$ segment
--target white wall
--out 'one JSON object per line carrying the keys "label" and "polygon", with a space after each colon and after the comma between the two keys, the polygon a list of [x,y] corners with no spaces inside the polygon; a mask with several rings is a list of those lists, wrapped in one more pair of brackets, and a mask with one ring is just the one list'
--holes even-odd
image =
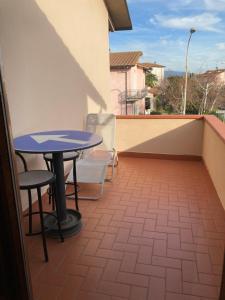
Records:
{"label": "white wall", "polygon": [[157,76],[159,83],[164,79],[164,68],[162,67],[153,67],[151,73]]}
{"label": "white wall", "polygon": [[[66,0],[62,1],[48,0],[0,0],[0,60],[2,65],[12,124],[13,135],[17,136],[25,133],[44,130],[67,129],[82,129],[84,118],[88,112],[111,111],[110,102],[109,75],[108,14],[103,0]],[[41,161],[32,156],[31,166],[35,168],[43,167]]]}

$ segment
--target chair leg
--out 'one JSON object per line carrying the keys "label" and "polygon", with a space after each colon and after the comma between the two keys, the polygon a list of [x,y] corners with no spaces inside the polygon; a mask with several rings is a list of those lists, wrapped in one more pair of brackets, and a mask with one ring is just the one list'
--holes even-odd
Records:
{"label": "chair leg", "polygon": [[[52,201],[52,210],[54,211],[55,210],[55,206],[54,195],[55,192],[52,186],[50,188],[50,198],[51,200],[49,201]],[[53,172],[54,172],[53,167],[53,163],[51,160],[50,165],[50,171]]]}
{"label": "chair leg", "polygon": [[41,189],[39,188],[37,188],[38,200],[39,207],[39,211],[41,227],[41,232],[43,245],[45,261],[48,262],[48,254],[46,240],[44,224],[43,212],[42,203]]}
{"label": "chair leg", "polygon": [[95,196],[80,196],[79,199],[93,200],[97,200],[101,198],[103,194],[104,190],[104,182],[102,182],[101,184],[100,182],[100,186],[99,193]]}
{"label": "chair leg", "polygon": [[100,192],[99,199],[103,194],[104,186],[104,182],[102,183],[101,184]]}
{"label": "chair leg", "polygon": [[[51,166],[51,162],[49,166],[49,162],[44,158],[46,165],[48,171],[52,171],[51,168],[52,170]],[[52,192],[50,187],[49,186],[48,191],[49,204],[51,204],[51,196]]]}
{"label": "chair leg", "polygon": [[112,168],[112,172],[111,181],[113,179],[114,175],[114,163],[113,161]]}
{"label": "chair leg", "polygon": [[73,176],[74,188],[75,198],[75,202],[76,210],[79,211],[78,200],[78,193],[77,180],[76,165],[76,159],[74,159],[73,162]]}
{"label": "chair leg", "polygon": [[114,175],[115,168],[118,164],[118,158],[117,154],[114,153],[112,164],[112,178],[110,179],[113,179]]}
{"label": "chair leg", "polygon": [[61,242],[64,242],[64,239],[61,228],[61,224],[58,217],[59,215],[58,211],[58,207],[57,203],[54,198],[55,192],[55,184],[53,184],[52,188],[53,194],[52,201],[55,202],[56,212],[57,221],[58,225],[59,234],[60,236]]}
{"label": "chair leg", "polygon": [[29,214],[28,212],[29,216],[29,233],[27,234],[31,235],[32,233],[32,199],[31,190],[28,190],[28,202],[29,208],[28,208],[29,210]]}

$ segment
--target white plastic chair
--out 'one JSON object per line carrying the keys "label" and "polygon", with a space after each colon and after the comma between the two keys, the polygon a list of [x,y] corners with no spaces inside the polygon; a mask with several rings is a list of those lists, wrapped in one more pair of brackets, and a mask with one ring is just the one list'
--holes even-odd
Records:
{"label": "white plastic chair", "polygon": [[107,165],[112,167],[112,176],[107,180],[112,180],[114,175],[114,169],[118,162],[118,158],[117,153],[115,149],[115,134],[116,118],[114,114],[110,114],[104,113],[106,114],[88,114],[86,121],[86,131],[98,134],[103,138],[103,143],[96,147],[86,151],[84,151],[83,158],[95,161],[101,161],[106,163]]}
{"label": "white plastic chair", "polygon": [[[106,174],[107,167],[107,163],[103,161],[98,161],[86,159],[79,159],[81,160],[77,160],[76,167],[77,179],[77,183],[83,183],[100,184],[100,192],[95,195],[81,196],[80,193],[78,199],[91,199],[96,200],[100,198],[102,196]],[[68,176],[67,181],[68,182],[73,182],[73,169],[72,169]],[[67,197],[71,199],[71,196]]]}
{"label": "white plastic chair", "polygon": [[[99,194],[92,196],[80,196],[79,194],[79,199],[97,199],[101,197],[103,193],[104,183],[106,179],[107,167],[110,166],[112,167],[112,177],[108,180],[112,180],[114,173],[114,168],[116,164],[117,160],[117,154],[114,148],[115,134],[115,121],[116,123],[115,115],[111,114],[88,114],[86,121],[86,131],[98,134],[103,138],[103,143],[96,147],[88,150],[83,151],[81,159],[77,160],[77,183],[87,183],[100,184],[100,190]],[[67,179],[68,183],[73,180],[72,174],[74,173],[72,169]]]}

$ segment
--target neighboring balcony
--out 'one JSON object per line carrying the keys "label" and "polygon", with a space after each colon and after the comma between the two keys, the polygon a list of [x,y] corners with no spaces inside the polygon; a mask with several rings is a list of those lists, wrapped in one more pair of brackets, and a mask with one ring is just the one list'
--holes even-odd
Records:
{"label": "neighboring balcony", "polygon": [[[119,116],[117,120],[116,133],[116,147],[119,152],[119,162],[113,182],[105,182],[105,191],[102,199],[95,201],[80,200],[80,209],[83,219],[83,227],[79,235],[67,239],[62,243],[52,239],[48,239],[50,261],[46,264],[42,260],[41,237],[27,238],[29,249],[29,259],[35,300],[47,299],[112,300],[120,299],[141,300],[200,300],[219,299],[225,239],[225,125],[213,116]],[[73,201],[67,200],[68,207],[74,207]],[[46,197],[46,208],[50,208]]]}
{"label": "neighboring balcony", "polygon": [[142,88],[144,89],[129,89],[126,91],[121,92],[118,96],[119,102],[121,106],[121,114],[124,115],[133,115],[144,114],[145,110],[145,98],[148,94],[148,92],[147,88]]}
{"label": "neighboring balcony", "polygon": [[120,102],[131,102],[131,103],[139,100],[142,99],[147,96],[148,92],[147,88],[142,88],[144,89],[129,89],[126,91],[121,92],[119,95]]}

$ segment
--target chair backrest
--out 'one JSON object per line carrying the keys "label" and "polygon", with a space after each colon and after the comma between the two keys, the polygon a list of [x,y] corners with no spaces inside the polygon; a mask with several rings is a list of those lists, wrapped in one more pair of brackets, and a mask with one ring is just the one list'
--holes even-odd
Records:
{"label": "chair backrest", "polygon": [[25,159],[21,153],[16,151],[15,153],[21,160],[23,166],[24,172],[27,172],[28,170],[27,164]]}
{"label": "chair backrest", "polygon": [[90,132],[95,133],[99,135],[103,138],[103,142],[102,144],[98,146],[98,148],[104,150],[111,151],[114,149],[115,141],[115,132],[116,118],[114,114],[110,114],[104,113],[106,114],[89,114],[87,115],[86,124],[86,130]]}

